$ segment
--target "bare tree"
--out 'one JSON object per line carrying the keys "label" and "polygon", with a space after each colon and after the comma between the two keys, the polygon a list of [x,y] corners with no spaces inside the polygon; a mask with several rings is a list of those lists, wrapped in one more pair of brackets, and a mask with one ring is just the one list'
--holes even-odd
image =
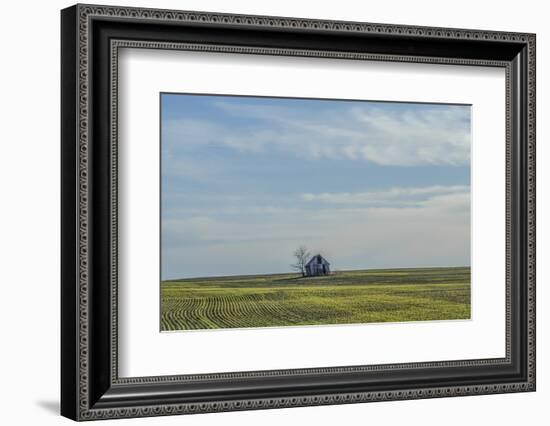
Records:
{"label": "bare tree", "polygon": [[301,246],[295,250],[293,254],[296,259],[296,263],[292,265],[291,264],[292,268],[300,272],[301,272],[302,276],[305,276],[305,267],[308,260],[311,255],[305,246]]}

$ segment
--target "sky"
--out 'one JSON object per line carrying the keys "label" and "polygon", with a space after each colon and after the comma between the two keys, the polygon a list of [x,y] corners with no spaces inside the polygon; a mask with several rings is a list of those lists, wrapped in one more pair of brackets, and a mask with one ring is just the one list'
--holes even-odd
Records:
{"label": "sky", "polygon": [[320,253],[330,262],[332,270],[435,266],[470,266],[470,105],[457,105],[176,94],[162,93],[161,98],[161,279],[291,272],[294,249],[305,245],[312,254]]}

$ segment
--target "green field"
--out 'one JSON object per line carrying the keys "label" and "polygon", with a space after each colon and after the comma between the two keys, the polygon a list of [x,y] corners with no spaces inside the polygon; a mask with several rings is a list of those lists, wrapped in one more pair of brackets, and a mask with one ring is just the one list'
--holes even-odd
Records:
{"label": "green field", "polygon": [[324,277],[303,278],[293,274],[284,274],[185,279],[161,282],[161,329],[168,330],[238,328],[389,322],[465,319],[470,319],[470,267],[454,267],[450,268],[423,268],[343,271]]}

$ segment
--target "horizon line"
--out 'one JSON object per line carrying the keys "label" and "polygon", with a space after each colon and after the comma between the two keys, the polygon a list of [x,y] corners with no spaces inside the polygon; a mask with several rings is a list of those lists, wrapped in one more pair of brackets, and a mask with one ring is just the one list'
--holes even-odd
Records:
{"label": "horizon line", "polygon": [[[229,278],[254,277],[261,276],[291,275],[300,275],[300,272],[288,271],[290,272],[245,274],[201,276],[182,278],[175,278],[160,280],[161,283],[168,282],[189,280],[204,279]],[[345,272],[368,271],[398,270],[425,269],[439,269],[462,268],[471,268],[471,265],[460,265],[456,266],[426,266],[404,267],[380,268],[347,269],[341,269],[332,271],[331,273]]]}

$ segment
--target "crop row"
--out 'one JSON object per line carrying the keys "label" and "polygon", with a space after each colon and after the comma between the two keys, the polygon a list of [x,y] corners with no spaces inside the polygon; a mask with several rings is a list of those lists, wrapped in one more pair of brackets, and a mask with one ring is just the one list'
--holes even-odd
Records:
{"label": "crop row", "polygon": [[469,284],[439,286],[389,286],[392,288],[322,287],[279,289],[213,289],[182,288],[180,292],[173,289],[163,292],[161,305],[162,309],[161,321],[163,330],[179,330],[233,328],[268,327],[314,324],[335,324],[392,321],[401,321],[469,318],[470,312],[470,291]]}

